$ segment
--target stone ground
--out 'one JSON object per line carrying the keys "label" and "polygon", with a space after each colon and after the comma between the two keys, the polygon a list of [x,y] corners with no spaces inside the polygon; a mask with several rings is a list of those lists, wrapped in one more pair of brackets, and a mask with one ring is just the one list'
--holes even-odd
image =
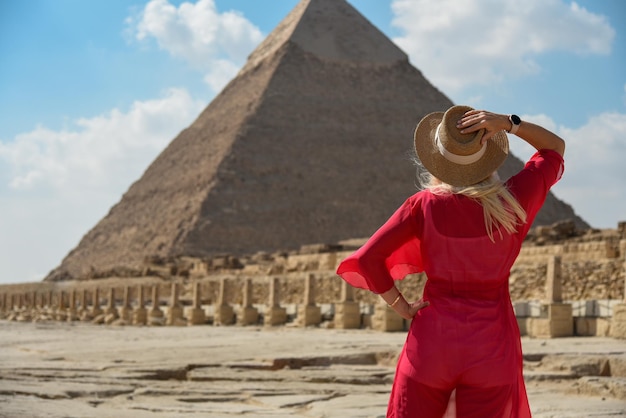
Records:
{"label": "stone ground", "polygon": [[[242,416],[265,417],[384,417],[394,371],[393,365],[406,333],[383,333],[367,330],[304,329],[289,327],[266,329],[259,327],[118,327],[76,323],[23,323],[0,321],[0,417],[49,417],[53,418],[84,417],[155,418],[164,417],[225,417]],[[535,417],[626,417],[626,341],[603,338],[585,338],[579,337],[545,340],[524,338],[525,373],[531,406]]]}

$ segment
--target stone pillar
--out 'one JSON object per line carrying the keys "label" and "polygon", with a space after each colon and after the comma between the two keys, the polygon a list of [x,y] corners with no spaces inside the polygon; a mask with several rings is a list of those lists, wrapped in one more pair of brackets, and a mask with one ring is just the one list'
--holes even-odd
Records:
{"label": "stone pillar", "polygon": [[[612,338],[626,339],[626,279],[624,281],[624,298],[622,303],[617,304],[613,306],[613,309],[610,327],[609,336],[614,337]],[[626,278],[626,260],[622,265],[623,274]],[[626,242],[624,239],[621,243]],[[625,223],[622,227],[624,227]]]}
{"label": "stone pillar", "polygon": [[37,301],[37,291],[32,291],[31,294],[31,310],[34,315],[37,310],[38,310]]}
{"label": "stone pillar", "polygon": [[541,311],[541,316],[538,318],[531,318],[529,322],[529,336],[547,338],[574,336],[574,322],[572,304],[567,304],[562,302],[562,279],[561,256],[553,256],[548,259],[546,283],[546,301],[542,304]]}
{"label": "stone pillar", "polygon": [[92,305],[90,313],[91,318],[95,318],[103,314],[100,303],[100,299],[99,288],[95,287],[92,294]]}
{"label": "stone pillar", "polygon": [[15,319],[21,322],[26,322],[31,321],[32,317],[28,308],[27,297],[29,295],[20,293],[19,295],[18,302],[19,303],[18,314]]}
{"label": "stone pillar", "polygon": [[65,304],[64,291],[59,291],[58,293],[57,308],[55,317],[57,321],[62,321],[66,320],[67,314]]}
{"label": "stone pillar", "polygon": [[38,308],[40,312],[43,312],[45,309],[46,303],[45,299],[45,295],[44,293],[40,293],[39,296],[39,304]]}
{"label": "stone pillar", "polygon": [[24,310],[25,306],[24,298],[24,294],[20,293],[18,295],[18,309],[20,312]]}
{"label": "stone pillar", "polygon": [[346,282],[342,280],[342,284],[341,301],[335,304],[334,327],[338,329],[353,329],[361,327],[361,316],[359,303],[354,301],[354,288]]}
{"label": "stone pillar", "polygon": [[0,309],[0,313],[4,314],[5,313],[7,312],[7,295],[6,293],[2,293],[0,300],[1,305]]}
{"label": "stone pillar", "polygon": [[55,314],[54,310],[53,299],[53,291],[49,290],[47,293],[46,303],[47,302],[45,309],[46,314],[51,318],[49,319],[53,319]]}
{"label": "stone pillar", "polygon": [[159,305],[160,301],[159,300],[159,286],[160,285],[156,284],[152,286],[152,307],[148,313],[150,325],[163,325],[164,314]]}
{"label": "stone pillar", "polygon": [[124,289],[123,300],[122,305],[119,309],[119,316],[124,322],[128,323],[132,323],[132,308],[130,302],[130,296],[131,290],[130,286],[125,286]]}
{"label": "stone pillar", "polygon": [[87,291],[84,287],[80,293],[81,297],[80,298],[80,307],[77,311],[77,316],[81,319],[82,319],[87,311]]}
{"label": "stone pillar", "polygon": [[9,301],[9,311],[12,312],[15,310],[15,296],[14,294],[10,294]]}
{"label": "stone pillar", "polygon": [[9,312],[8,307],[8,297],[7,293],[2,293],[1,298],[1,303],[2,305],[0,311],[0,319],[4,319],[8,316]]}
{"label": "stone pillar", "polygon": [[9,297],[7,293],[2,293],[1,299],[2,307],[1,312],[3,316],[2,315],[3,318],[8,314],[9,310]]}
{"label": "stone pillar", "polygon": [[166,325],[175,325],[180,326],[186,324],[185,320],[183,316],[183,309],[179,301],[179,296],[178,283],[172,283],[171,288],[171,293],[170,306],[167,315]]}
{"label": "stone pillar", "polygon": [[563,303],[562,294],[562,275],[561,256],[554,256],[549,258],[547,266],[546,289],[546,295],[547,303]]}
{"label": "stone pillar", "polygon": [[107,306],[104,312],[105,314],[105,321],[108,325],[120,317],[119,316],[116,306],[115,308],[115,290],[112,286],[109,290],[109,293]]}
{"label": "stone pillar", "polygon": [[252,306],[252,281],[250,278],[246,278],[244,283],[243,294],[243,298],[241,310],[238,319],[238,323],[241,325],[256,325],[259,320],[259,314],[258,309]]}
{"label": "stone pillar", "polygon": [[188,319],[188,325],[198,325],[205,324],[207,320],[205,311],[202,307],[201,298],[200,284],[197,280],[193,284],[193,307],[189,310]]}
{"label": "stone pillar", "polygon": [[69,306],[67,312],[67,321],[70,322],[78,320],[77,310],[76,305],[76,293],[77,293],[76,289],[73,289],[69,294]]}
{"label": "stone pillar", "polygon": [[374,313],[371,319],[372,323],[372,328],[379,331],[389,332],[402,331],[405,329],[404,318],[397,314],[392,308],[387,305],[383,299],[379,297],[379,301],[375,307]]}
{"label": "stone pillar", "polygon": [[217,303],[214,310],[214,325],[232,325],[235,321],[235,317],[234,310],[231,305],[226,302],[226,281],[223,277],[220,281],[220,285],[218,298]]}
{"label": "stone pillar", "polygon": [[279,297],[279,278],[269,278],[269,300],[267,309],[264,316],[264,326],[271,326],[282,325],[286,323],[287,319],[286,309],[280,306]]}
{"label": "stone pillar", "polygon": [[321,309],[315,303],[315,278],[313,274],[308,274],[305,280],[304,299],[302,305],[298,306],[298,319],[299,325],[304,327],[311,326],[318,326],[321,322]]}
{"label": "stone pillar", "polygon": [[144,289],[142,285],[137,285],[137,304],[136,308],[132,311],[132,323],[138,325],[147,325],[147,311],[145,307]]}

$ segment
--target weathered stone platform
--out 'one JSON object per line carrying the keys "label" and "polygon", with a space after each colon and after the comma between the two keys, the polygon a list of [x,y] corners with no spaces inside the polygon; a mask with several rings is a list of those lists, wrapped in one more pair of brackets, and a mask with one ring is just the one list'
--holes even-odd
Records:
{"label": "weathered stone platform", "polygon": [[[22,323],[0,320],[0,417],[114,417],[152,418],[180,416],[215,417],[249,416],[260,417],[379,417],[384,415],[393,377],[395,358],[404,341],[405,332],[386,333],[367,330],[338,330],[289,326],[273,328],[259,327],[105,327],[78,322]],[[626,342],[602,337],[579,338],[523,339],[527,384],[534,417],[607,417],[626,416]]]}

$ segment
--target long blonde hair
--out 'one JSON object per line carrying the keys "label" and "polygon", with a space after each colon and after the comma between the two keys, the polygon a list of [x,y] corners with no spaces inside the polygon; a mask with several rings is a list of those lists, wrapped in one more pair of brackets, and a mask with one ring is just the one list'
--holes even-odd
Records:
{"label": "long blonde hair", "polygon": [[427,189],[432,193],[437,195],[458,194],[466,196],[479,202],[483,209],[483,214],[486,231],[491,241],[495,243],[494,234],[494,228],[503,238],[502,229],[511,234],[516,233],[518,225],[527,223],[527,215],[525,210],[505,186],[496,173],[481,182],[468,186],[458,187],[443,183],[425,170],[420,170],[419,177],[422,188]]}

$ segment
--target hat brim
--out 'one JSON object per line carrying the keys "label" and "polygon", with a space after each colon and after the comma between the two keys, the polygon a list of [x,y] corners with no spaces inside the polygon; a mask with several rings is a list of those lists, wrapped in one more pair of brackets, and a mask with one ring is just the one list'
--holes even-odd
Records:
{"label": "hat brim", "polygon": [[440,153],[435,141],[435,133],[444,116],[444,112],[434,112],[425,116],[416,127],[414,137],[416,153],[423,166],[435,177],[445,183],[455,186],[463,187],[478,183],[487,178],[503,164],[508,154],[508,137],[504,131],[500,131],[487,141],[487,147],[483,157],[474,163],[465,165],[457,164],[448,160]]}

